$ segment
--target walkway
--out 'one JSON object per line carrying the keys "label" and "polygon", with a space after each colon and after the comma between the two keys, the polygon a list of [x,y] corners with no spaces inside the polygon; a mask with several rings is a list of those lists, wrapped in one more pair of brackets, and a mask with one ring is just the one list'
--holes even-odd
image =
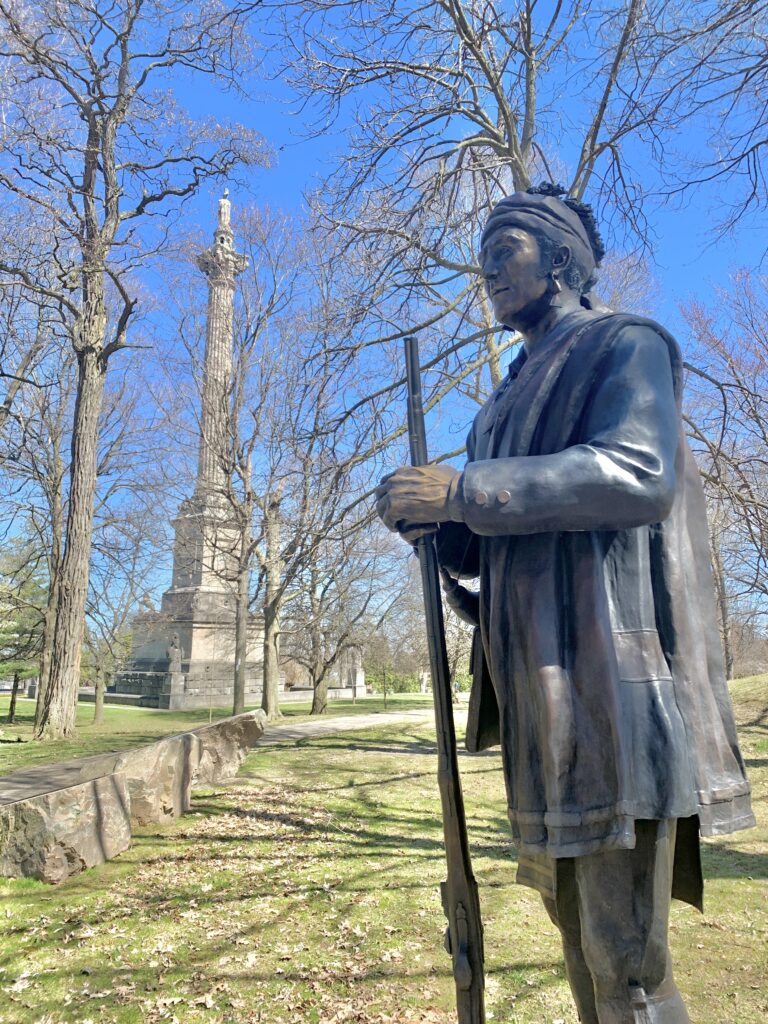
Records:
{"label": "walkway", "polygon": [[[73,760],[24,768],[0,778],[0,807],[35,796],[70,787],[104,774],[102,768],[118,758],[126,751],[93,755]],[[428,707],[404,712],[385,712],[317,719],[294,724],[288,722],[268,725],[256,746],[295,742],[310,738],[397,724],[422,724],[434,721],[434,711]],[[466,714],[466,706],[455,709],[457,720]],[[169,737],[158,737],[157,742]]]}
{"label": "walkway", "polygon": [[[347,716],[325,717],[296,724],[270,724],[266,728],[257,746],[269,745],[305,739],[396,724],[422,724],[434,721],[434,711],[430,707],[403,712],[385,712]],[[457,712],[466,714],[466,704]]]}

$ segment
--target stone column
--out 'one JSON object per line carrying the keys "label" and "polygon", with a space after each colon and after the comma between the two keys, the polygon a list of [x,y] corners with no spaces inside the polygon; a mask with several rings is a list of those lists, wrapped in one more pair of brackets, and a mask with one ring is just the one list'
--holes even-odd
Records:
{"label": "stone column", "polygon": [[233,302],[235,279],[247,266],[247,258],[235,252],[233,246],[234,238],[230,223],[231,207],[226,189],[223,198],[219,201],[218,224],[214,236],[214,244],[197,257],[197,265],[208,278],[209,291],[201,416],[201,428],[196,496],[210,499],[221,493],[225,484],[222,455],[226,450],[229,412],[228,402],[232,365]]}

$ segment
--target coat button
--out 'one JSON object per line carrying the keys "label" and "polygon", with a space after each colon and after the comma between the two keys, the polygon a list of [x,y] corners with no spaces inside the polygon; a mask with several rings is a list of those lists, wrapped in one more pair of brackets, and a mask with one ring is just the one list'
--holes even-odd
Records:
{"label": "coat button", "polygon": [[488,498],[488,494],[484,491],[479,491],[474,495],[474,500],[477,504],[482,506],[487,504]]}
{"label": "coat button", "polygon": [[502,505],[508,503],[511,499],[511,493],[507,490],[502,490],[498,492],[497,497],[498,502]]}

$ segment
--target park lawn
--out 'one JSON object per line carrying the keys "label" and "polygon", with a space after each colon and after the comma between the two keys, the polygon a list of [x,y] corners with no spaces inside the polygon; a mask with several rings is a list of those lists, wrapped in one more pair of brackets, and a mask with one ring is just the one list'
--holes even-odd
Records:
{"label": "park lawn", "polygon": [[[6,693],[0,696],[0,776],[34,765],[59,762],[80,757],[127,749],[154,741],[159,738],[195,728],[231,715],[231,708],[222,707],[187,711],[169,711],[108,704],[104,708],[104,722],[98,726],[93,724],[94,704],[82,702],[77,706],[76,735],[73,739],[38,743],[32,740],[35,704],[34,700],[20,699],[17,703],[16,722],[11,725],[5,724],[10,698]],[[403,711],[432,707],[431,694],[397,694],[386,697],[369,697],[354,702],[350,699],[329,701],[327,717],[380,713],[386,711]],[[282,714],[293,724],[301,720],[309,720],[310,702],[283,705]]]}
{"label": "park lawn", "polygon": [[[9,993],[0,1006],[2,1024],[183,1022],[290,1024],[448,1024],[455,1020],[449,962],[442,948],[443,923],[437,887],[444,874],[433,740],[427,726],[392,726],[253,751],[232,786],[195,795],[194,813],[166,827],[144,829],[126,854],[55,889],[30,880],[0,882],[0,989]],[[674,904],[671,935],[678,980],[695,1024],[762,1024],[768,1017],[768,688],[763,680],[734,686],[743,747],[753,782],[759,828],[705,843],[706,914]],[[513,1024],[577,1024],[561,965],[558,940],[534,892],[512,884],[515,855],[508,839],[498,753],[461,757],[474,865],[480,888],[486,934],[488,1020]]]}

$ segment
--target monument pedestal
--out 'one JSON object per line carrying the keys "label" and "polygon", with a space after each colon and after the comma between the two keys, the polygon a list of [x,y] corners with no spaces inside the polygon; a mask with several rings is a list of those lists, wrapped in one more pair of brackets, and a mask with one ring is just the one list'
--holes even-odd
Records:
{"label": "monument pedestal", "polygon": [[[234,699],[235,646],[235,615],[229,595],[221,591],[203,591],[198,588],[169,590],[164,596],[160,612],[144,611],[135,618],[132,654],[126,670],[116,677],[112,691],[140,695],[142,705],[175,710],[228,706]],[[252,617],[248,631],[246,662],[246,705],[260,705],[263,673],[262,663],[263,627],[261,617]]]}
{"label": "monument pedestal", "polygon": [[160,697],[160,707],[172,710],[179,710],[185,708],[185,676],[179,671],[174,671],[166,674]]}

